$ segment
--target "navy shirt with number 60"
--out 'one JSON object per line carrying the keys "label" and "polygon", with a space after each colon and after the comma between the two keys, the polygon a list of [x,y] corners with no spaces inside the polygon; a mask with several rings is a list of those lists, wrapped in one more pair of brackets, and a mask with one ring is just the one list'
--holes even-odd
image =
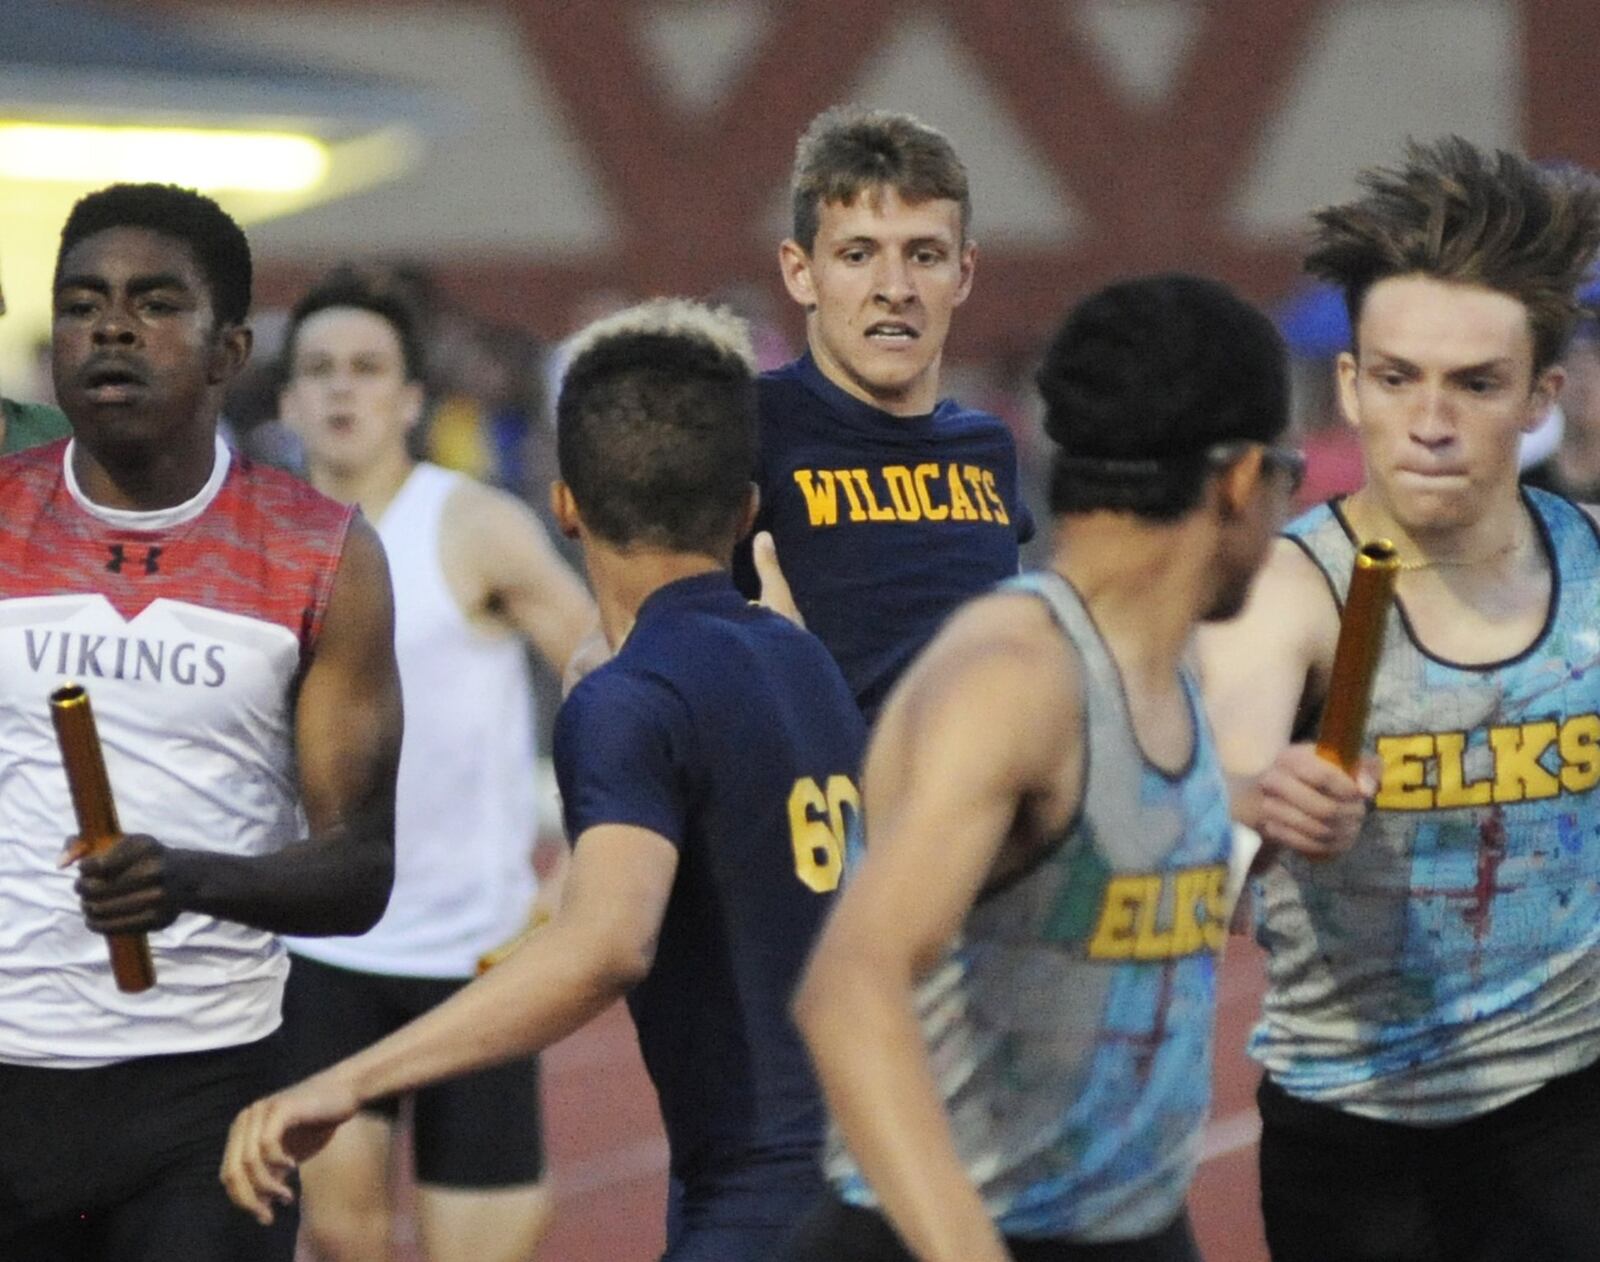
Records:
{"label": "navy shirt with number 60", "polygon": [[617,656],[579,683],[555,721],[554,755],[568,833],[575,841],[593,827],[615,823],[649,829],[678,848],[678,863],[652,970],[628,997],[647,1068],[658,1092],[676,1178],[688,1203],[741,1193],[772,1194],[767,1203],[800,1204],[821,1185],[811,1181],[825,1115],[802,1043],[788,1016],[788,1002],[840,875],[844,836],[860,804],[855,780],[865,738],[864,722],[838,669],[817,638],[741,597],[724,571],[671,582],[648,597]]}

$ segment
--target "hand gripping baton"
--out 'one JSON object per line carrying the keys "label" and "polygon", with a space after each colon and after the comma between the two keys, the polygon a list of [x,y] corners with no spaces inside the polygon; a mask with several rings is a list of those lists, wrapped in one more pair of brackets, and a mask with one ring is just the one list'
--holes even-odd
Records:
{"label": "hand gripping baton", "polygon": [[[81,841],[92,855],[99,855],[113,846],[121,834],[104,761],[103,753],[87,692],[81,685],[67,684],[50,695],[51,714],[63,760]],[[137,993],[152,987],[156,978],[146,935],[139,933],[106,934],[115,982],[122,992]]]}

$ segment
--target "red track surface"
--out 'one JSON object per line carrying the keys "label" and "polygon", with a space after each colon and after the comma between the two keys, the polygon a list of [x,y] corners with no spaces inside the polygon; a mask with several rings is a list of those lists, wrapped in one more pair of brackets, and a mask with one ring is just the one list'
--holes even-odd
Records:
{"label": "red track surface", "polygon": [[[546,1055],[544,1063],[546,1139],[558,1200],[556,1224],[538,1262],[652,1262],[663,1247],[665,1145],[653,1097],[625,1011],[620,1005]],[[1222,974],[1214,1104],[1205,1160],[1190,1198],[1193,1220],[1207,1262],[1268,1262],[1260,1225],[1255,1166],[1257,1121],[1252,1097],[1257,1073],[1243,1053],[1244,1038],[1254,1017],[1261,987],[1260,955],[1246,939],[1233,938]],[[420,1262],[408,1223],[399,1224],[395,1262]]]}

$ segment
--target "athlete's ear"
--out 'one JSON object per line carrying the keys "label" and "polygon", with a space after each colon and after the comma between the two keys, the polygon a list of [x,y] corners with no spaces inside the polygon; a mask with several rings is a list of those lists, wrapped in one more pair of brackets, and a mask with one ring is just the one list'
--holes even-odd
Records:
{"label": "athlete's ear", "polygon": [[786,288],[792,299],[810,312],[818,306],[809,253],[793,238],[783,240],[779,247],[779,266]]}
{"label": "athlete's ear", "polygon": [[1566,369],[1560,365],[1553,365],[1538,376],[1530,395],[1528,411],[1521,428],[1524,433],[1530,433],[1543,423],[1550,410],[1554,406],[1566,379]]}
{"label": "athlete's ear", "polygon": [[405,428],[408,433],[418,425],[423,417],[426,401],[426,391],[421,381],[411,380],[404,385],[401,403],[405,422]]}
{"label": "athlete's ear", "polygon": [[970,293],[973,281],[978,251],[977,243],[969,238],[961,246],[958,259],[960,272],[960,277],[953,305],[959,305],[964,302]]}
{"label": "athlete's ear", "polygon": [[253,330],[247,324],[234,324],[221,327],[215,335],[207,368],[207,382],[211,385],[224,385],[233,379],[242,369],[248,360],[253,346]]}
{"label": "athlete's ear", "polygon": [[564,538],[575,540],[580,538],[581,518],[576,501],[569,486],[563,480],[552,480],[550,491],[550,510]]}
{"label": "athlete's ear", "polygon": [[1252,444],[1243,454],[1220,471],[1217,477],[1218,508],[1224,521],[1231,521],[1244,515],[1266,472],[1263,460],[1264,448]]}
{"label": "athlete's ear", "polygon": [[750,534],[759,511],[760,505],[760,489],[758,483],[752,482],[748,486],[747,501],[736,539],[742,540]]}
{"label": "athlete's ear", "polygon": [[1351,351],[1340,352],[1336,360],[1335,369],[1339,407],[1345,421],[1351,426],[1359,429],[1359,405],[1356,392],[1356,385],[1359,369],[1356,353]]}

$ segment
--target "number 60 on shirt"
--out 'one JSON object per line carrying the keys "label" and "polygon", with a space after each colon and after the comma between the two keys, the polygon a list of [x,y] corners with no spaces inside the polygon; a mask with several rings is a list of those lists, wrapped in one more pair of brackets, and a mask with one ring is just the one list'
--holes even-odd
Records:
{"label": "number 60 on shirt", "polygon": [[861,805],[859,790],[848,776],[837,774],[828,777],[824,786],[812,777],[797,778],[788,798],[788,811],[796,874],[802,883],[814,892],[827,893],[837,889],[843,870],[845,846],[850,818],[859,817]]}

